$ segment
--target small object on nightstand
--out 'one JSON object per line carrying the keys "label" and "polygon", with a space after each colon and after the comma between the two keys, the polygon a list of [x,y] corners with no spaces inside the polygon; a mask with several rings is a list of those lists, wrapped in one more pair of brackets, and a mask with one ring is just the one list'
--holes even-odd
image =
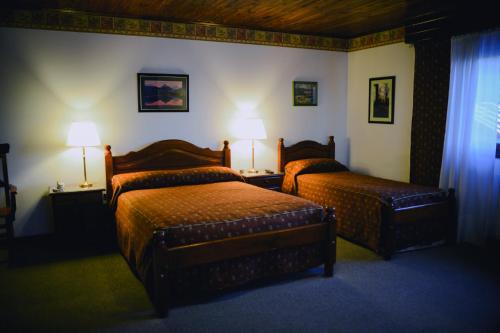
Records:
{"label": "small object on nightstand", "polygon": [[275,173],[271,170],[266,170],[256,173],[250,173],[244,172],[242,175],[246,182],[253,185],[267,189],[277,191],[281,191],[282,184],[284,175],[281,173]]}
{"label": "small object on nightstand", "polygon": [[58,180],[56,184],[56,187],[54,188],[52,188],[52,192],[63,192],[64,190],[64,186],[65,186],[64,182]]}

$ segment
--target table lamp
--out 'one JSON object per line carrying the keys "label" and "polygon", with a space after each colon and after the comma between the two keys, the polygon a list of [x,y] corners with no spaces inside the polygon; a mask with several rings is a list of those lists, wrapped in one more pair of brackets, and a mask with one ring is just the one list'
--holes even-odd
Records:
{"label": "table lamp", "polygon": [[82,151],[84,172],[84,183],[80,184],[80,187],[85,188],[91,187],[93,185],[87,181],[86,166],[86,154],[85,147],[97,146],[101,144],[96,128],[95,124],[91,122],[73,122],[70,127],[67,140],[67,146],[78,147],[82,147]]}
{"label": "table lamp", "polygon": [[262,119],[258,118],[249,118],[241,122],[241,126],[238,135],[240,139],[252,139],[252,165],[251,169],[246,172],[250,173],[258,173],[254,166],[254,140],[260,140],[267,139],[267,136]]}

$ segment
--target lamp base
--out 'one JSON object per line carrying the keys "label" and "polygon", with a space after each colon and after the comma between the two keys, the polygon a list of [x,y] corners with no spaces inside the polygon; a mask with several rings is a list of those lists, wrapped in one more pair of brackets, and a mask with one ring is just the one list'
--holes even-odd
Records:
{"label": "lamp base", "polygon": [[259,173],[259,170],[252,168],[247,170],[246,169],[246,173]]}
{"label": "lamp base", "polygon": [[82,183],[79,185],[81,188],[88,188],[93,186],[93,184],[86,182]]}

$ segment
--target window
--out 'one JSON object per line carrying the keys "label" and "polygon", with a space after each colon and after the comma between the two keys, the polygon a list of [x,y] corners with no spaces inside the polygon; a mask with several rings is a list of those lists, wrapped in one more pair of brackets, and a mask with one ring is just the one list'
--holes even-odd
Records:
{"label": "window", "polygon": [[500,102],[497,106],[497,124],[496,128],[497,134],[496,155],[496,158],[500,158]]}
{"label": "window", "polygon": [[488,54],[478,59],[477,66],[477,83],[476,92],[474,95],[475,104],[474,117],[473,121],[475,128],[472,134],[474,144],[482,146],[488,146],[488,148],[483,148],[490,151],[490,157],[492,153],[498,159],[500,157],[500,77],[498,74],[500,71],[500,56]]}
{"label": "window", "polygon": [[498,218],[500,210],[500,159],[494,157],[498,156],[499,132],[500,72],[500,30],[476,34],[471,34],[453,37],[451,51],[450,90],[449,94],[447,120],[440,182],[443,188],[455,188],[458,194],[458,206],[459,240],[479,244],[485,243],[488,238],[500,237],[500,222]]}

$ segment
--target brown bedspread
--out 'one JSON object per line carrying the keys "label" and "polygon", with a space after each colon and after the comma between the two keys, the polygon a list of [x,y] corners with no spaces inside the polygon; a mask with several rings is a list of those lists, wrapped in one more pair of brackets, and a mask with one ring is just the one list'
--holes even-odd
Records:
{"label": "brown bedspread", "polygon": [[229,181],[243,181],[242,176],[230,168],[218,166],[209,166],[207,167],[199,167],[179,169],[143,171],[119,174],[112,177],[112,183],[113,192],[110,201],[110,206],[115,209],[118,197],[124,193],[132,190],[167,187],[211,183]]}
{"label": "brown bedspread", "polygon": [[322,207],[301,198],[263,189],[237,181],[134,190],[121,194],[117,199],[116,219],[119,244],[123,254],[142,280],[146,282],[147,274],[151,264],[151,244],[153,232],[158,229],[166,229],[167,245],[171,247],[279,229],[289,228],[308,224],[321,222],[324,212]]}
{"label": "brown bedspread", "polygon": [[445,200],[446,193],[436,188],[431,188],[359,174],[347,171],[309,174],[303,174],[296,176],[296,186],[298,195],[327,207],[336,207],[337,231],[339,235],[358,242],[379,253],[380,247],[381,217],[381,206],[391,204],[396,209]]}

